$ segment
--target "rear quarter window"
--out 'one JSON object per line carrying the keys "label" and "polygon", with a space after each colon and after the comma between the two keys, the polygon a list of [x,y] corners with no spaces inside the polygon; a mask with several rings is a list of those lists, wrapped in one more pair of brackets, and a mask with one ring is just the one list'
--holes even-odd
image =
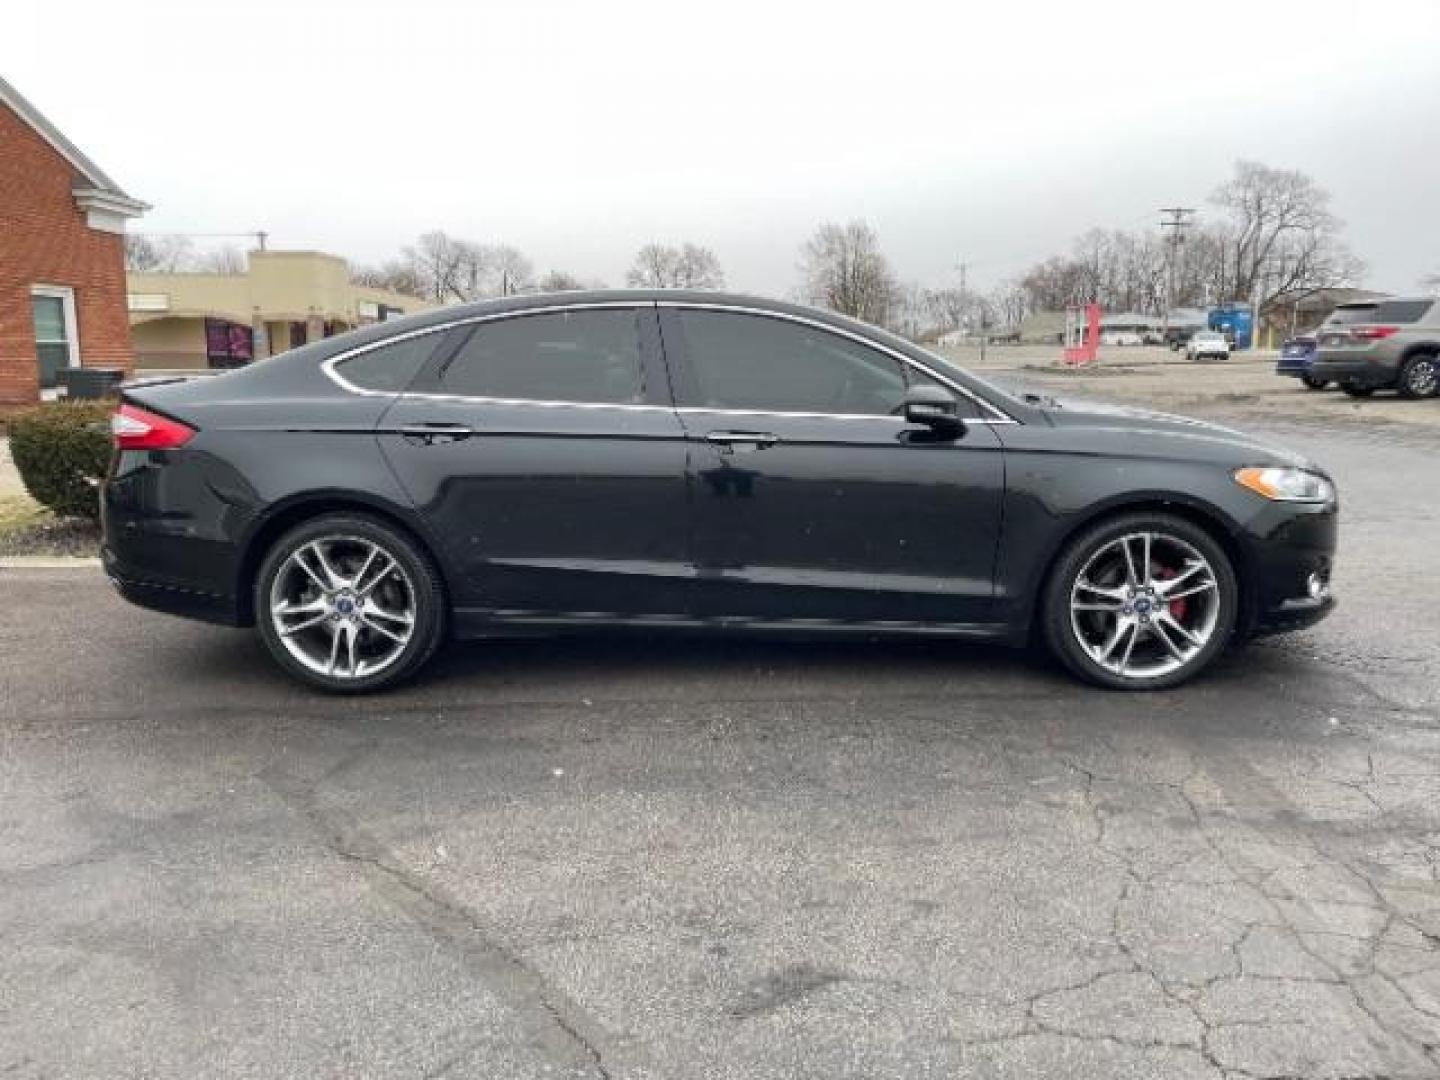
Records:
{"label": "rear quarter window", "polygon": [[1373,322],[1377,305],[1369,304],[1363,305],[1344,305],[1335,308],[1325,320],[1325,325],[1348,325]]}
{"label": "rear quarter window", "polygon": [[418,336],[382,345],[344,359],[335,365],[335,371],[344,380],[361,389],[379,392],[401,393],[407,388],[444,335],[440,333],[426,333]]}
{"label": "rear quarter window", "polygon": [[1419,322],[1432,306],[1433,302],[1428,300],[1383,301],[1376,306],[1372,321],[1382,324],[1403,324]]}

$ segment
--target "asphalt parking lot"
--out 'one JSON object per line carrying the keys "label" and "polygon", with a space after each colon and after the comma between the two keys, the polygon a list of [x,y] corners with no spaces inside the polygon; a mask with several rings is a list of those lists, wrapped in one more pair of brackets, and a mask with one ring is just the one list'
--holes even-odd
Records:
{"label": "asphalt parking lot", "polygon": [[728,640],[566,639],[451,648],[421,685],[365,701],[317,697],[283,681],[248,634],[180,622],[124,606],[93,569],[0,571],[0,1076],[11,1077],[1300,1077],[1440,1076],[1440,480],[1440,432],[1289,425],[1274,437],[1314,453],[1338,476],[1345,510],[1337,614],[1316,629],[1237,652],[1192,688],[1146,696],[1085,690],[1029,655],[933,642],[841,646]]}

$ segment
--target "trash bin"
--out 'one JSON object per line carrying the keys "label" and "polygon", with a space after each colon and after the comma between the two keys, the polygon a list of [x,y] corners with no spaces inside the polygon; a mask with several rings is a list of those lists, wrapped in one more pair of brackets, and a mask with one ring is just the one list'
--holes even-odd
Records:
{"label": "trash bin", "polygon": [[73,367],[60,370],[58,376],[59,385],[64,388],[66,396],[73,399],[100,399],[114,393],[125,377],[124,371],[120,369],[96,367]]}

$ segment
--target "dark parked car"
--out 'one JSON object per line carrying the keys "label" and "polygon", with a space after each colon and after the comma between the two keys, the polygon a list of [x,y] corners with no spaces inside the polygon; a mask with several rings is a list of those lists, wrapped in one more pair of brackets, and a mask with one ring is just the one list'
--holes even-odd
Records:
{"label": "dark parked car", "polygon": [[1107,687],[1169,687],[1204,669],[1229,642],[1310,624],[1327,613],[1338,504],[1329,478],[1304,458],[1205,423],[1132,410],[1070,407],[1031,395],[1013,397],[897,337],[829,313],[739,296],[657,291],[540,295],[439,310],[325,340],[223,376],[129,386],[114,421],[117,450],[103,493],[104,565],[123,595],[142,605],[228,624],[255,625],[280,665],[319,688],[374,690],[416,672],[446,638],[597,628],[760,630],[849,635],[922,634],[1046,643],[1072,672]]}
{"label": "dark parked car", "polygon": [[1276,366],[1276,374],[1297,378],[1301,381],[1302,385],[1311,390],[1322,390],[1329,385],[1328,381],[1313,374],[1311,369],[1316,353],[1317,340],[1314,336],[1302,335],[1288,339],[1283,343],[1280,356]]}

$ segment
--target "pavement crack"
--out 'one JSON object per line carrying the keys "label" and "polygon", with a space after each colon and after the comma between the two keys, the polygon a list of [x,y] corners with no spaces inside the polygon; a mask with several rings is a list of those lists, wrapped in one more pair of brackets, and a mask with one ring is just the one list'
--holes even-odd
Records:
{"label": "pavement crack", "polygon": [[[322,801],[315,793],[315,784],[272,765],[258,775],[283,801],[314,828],[327,849],[338,858],[358,868],[374,893],[410,918],[433,937],[461,954],[466,963],[483,977],[485,986],[516,1015],[545,1053],[571,1067],[584,1068],[603,1080],[612,1080],[617,1051],[597,1021],[505,944],[440,884],[412,872],[345,812]],[[457,1062],[442,1065],[440,1075]]]}

